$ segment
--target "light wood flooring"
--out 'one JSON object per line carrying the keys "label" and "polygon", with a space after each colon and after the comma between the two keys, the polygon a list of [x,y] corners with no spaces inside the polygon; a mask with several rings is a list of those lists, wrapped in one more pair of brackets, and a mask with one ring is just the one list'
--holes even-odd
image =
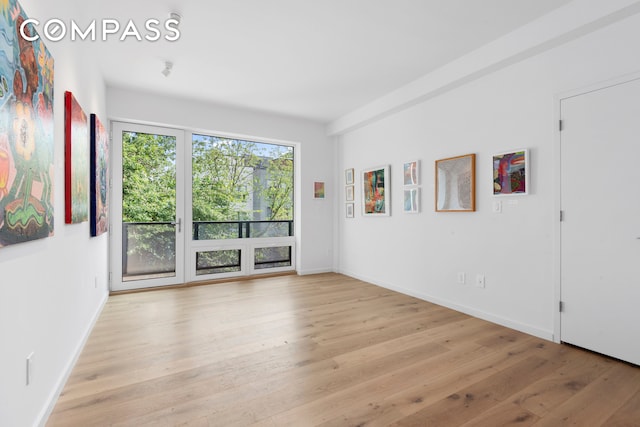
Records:
{"label": "light wood flooring", "polygon": [[286,276],[113,296],[108,301],[48,422],[48,426],[378,426],[529,426],[640,426],[640,368],[569,346],[555,344],[335,273],[310,276]]}

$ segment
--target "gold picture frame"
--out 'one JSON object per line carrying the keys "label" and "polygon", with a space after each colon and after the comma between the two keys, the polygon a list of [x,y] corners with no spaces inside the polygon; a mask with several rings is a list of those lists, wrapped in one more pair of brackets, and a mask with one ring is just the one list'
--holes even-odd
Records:
{"label": "gold picture frame", "polygon": [[435,161],[435,208],[436,212],[472,212],[476,210],[475,195],[475,153],[443,159]]}

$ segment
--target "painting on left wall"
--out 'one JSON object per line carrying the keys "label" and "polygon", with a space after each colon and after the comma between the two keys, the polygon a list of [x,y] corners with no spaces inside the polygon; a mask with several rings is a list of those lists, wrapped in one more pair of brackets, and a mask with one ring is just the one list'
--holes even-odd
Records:
{"label": "painting on left wall", "polygon": [[91,215],[90,228],[91,236],[98,236],[108,231],[108,204],[109,152],[107,132],[96,114],[90,114],[90,191],[91,195],[90,202],[90,217]]}
{"label": "painting on left wall", "polygon": [[70,224],[82,223],[88,220],[89,212],[89,135],[88,121],[86,114],[72,93],[68,91],[65,94],[65,223]]}
{"label": "painting on left wall", "polygon": [[54,234],[54,119],[53,115],[54,95],[54,60],[41,39],[29,41],[37,33],[31,23],[24,24],[24,38],[20,33],[20,28],[28,18],[17,0],[0,1],[0,120],[0,247],[48,237]]}

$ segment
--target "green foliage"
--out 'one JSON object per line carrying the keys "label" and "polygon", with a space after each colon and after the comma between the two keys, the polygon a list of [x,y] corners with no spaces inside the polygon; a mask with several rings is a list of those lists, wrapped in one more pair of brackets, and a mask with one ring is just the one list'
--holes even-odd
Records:
{"label": "green foliage", "polygon": [[176,155],[176,139],[172,137],[129,132],[123,134],[123,222],[158,222],[171,221],[175,220],[176,194],[176,169],[175,165]]}
{"label": "green foliage", "polygon": [[217,221],[250,219],[251,210],[247,208],[247,201],[250,195],[253,170],[259,162],[259,158],[255,153],[255,143],[249,142],[199,135],[193,139],[192,165],[193,221]]}
{"label": "green foliage", "polygon": [[[194,221],[230,221],[259,219],[264,220],[293,220],[293,148],[232,139],[200,135],[194,135],[192,143],[192,209]],[[175,220],[176,192],[176,141],[174,137],[136,133],[123,133],[123,222],[163,222]]]}
{"label": "green foliage", "polygon": [[262,219],[267,220],[289,220],[293,219],[293,171],[293,150],[289,150],[281,154],[276,157],[272,157],[266,164],[266,183],[262,185],[254,185],[254,192],[255,196],[263,198],[270,208],[270,212]]}
{"label": "green foliage", "polygon": [[[193,221],[230,221],[259,219],[268,220],[293,218],[293,149],[280,146],[262,144],[246,141],[208,136],[196,135],[193,141],[193,174],[192,178],[193,200]],[[263,210],[255,206],[265,204],[271,209]]]}

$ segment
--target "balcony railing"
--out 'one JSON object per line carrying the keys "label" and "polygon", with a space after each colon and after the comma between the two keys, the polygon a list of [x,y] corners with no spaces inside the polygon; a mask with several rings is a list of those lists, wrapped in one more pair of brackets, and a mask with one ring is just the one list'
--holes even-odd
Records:
{"label": "balcony railing", "polygon": [[193,240],[214,240],[244,238],[279,237],[293,236],[293,220],[279,220],[275,221],[265,220],[250,220],[248,221],[194,221],[193,226]]}
{"label": "balcony railing", "polygon": [[[170,275],[175,272],[176,258],[175,223],[171,222],[123,222],[123,247],[122,256],[123,276],[128,277],[146,275]],[[253,238],[284,237],[293,236],[293,220],[263,221],[257,220],[255,221],[197,221],[193,223],[192,236],[193,240],[215,240]],[[199,265],[200,269],[205,267]]]}

